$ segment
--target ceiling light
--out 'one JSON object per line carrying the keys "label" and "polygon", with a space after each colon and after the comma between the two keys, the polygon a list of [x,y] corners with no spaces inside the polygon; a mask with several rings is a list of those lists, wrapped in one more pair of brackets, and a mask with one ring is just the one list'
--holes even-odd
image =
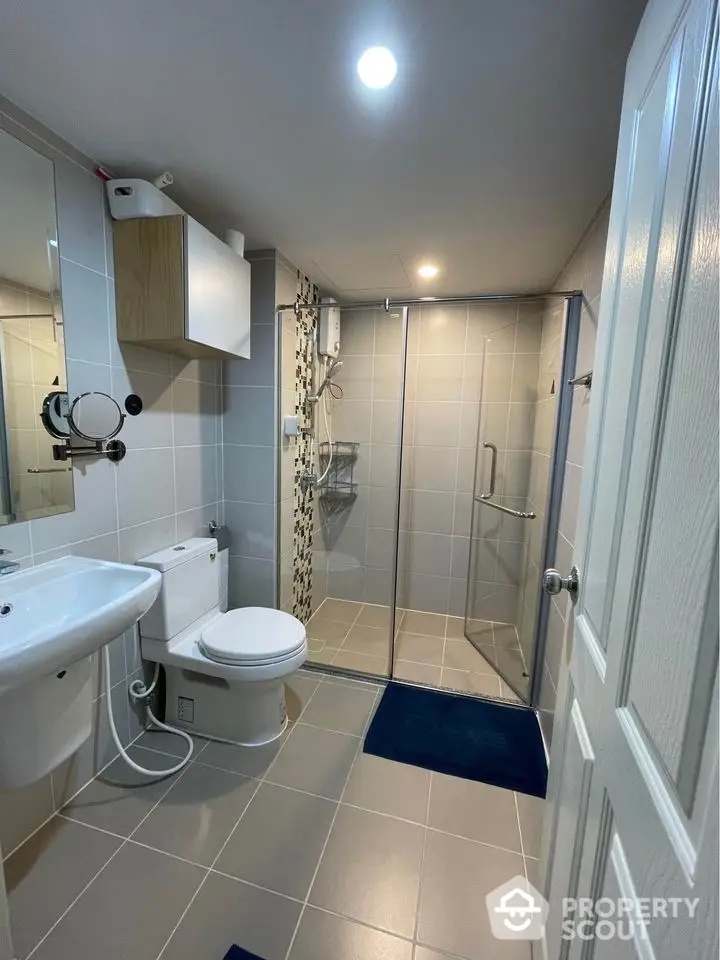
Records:
{"label": "ceiling light", "polygon": [[390,85],[396,76],[397,70],[397,63],[391,51],[384,47],[372,47],[365,51],[358,61],[357,68],[360,78],[365,85],[373,89],[381,89]]}
{"label": "ceiling light", "polygon": [[424,279],[431,279],[437,276],[439,272],[439,267],[433,264],[427,263],[418,267],[417,272],[420,277]]}

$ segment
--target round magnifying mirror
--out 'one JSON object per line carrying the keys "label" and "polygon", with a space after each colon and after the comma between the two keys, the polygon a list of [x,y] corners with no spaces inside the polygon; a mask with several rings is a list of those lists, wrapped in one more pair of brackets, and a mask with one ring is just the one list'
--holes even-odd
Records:
{"label": "round magnifying mirror", "polygon": [[120,432],[125,418],[117,402],[107,394],[100,392],[88,392],[78,396],[72,403],[67,419],[74,433],[91,442],[102,442],[110,440]]}

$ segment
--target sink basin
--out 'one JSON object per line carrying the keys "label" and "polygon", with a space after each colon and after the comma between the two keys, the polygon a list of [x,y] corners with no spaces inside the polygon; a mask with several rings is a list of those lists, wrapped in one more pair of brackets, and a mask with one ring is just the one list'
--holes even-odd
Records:
{"label": "sink basin", "polygon": [[147,612],[157,596],[161,585],[161,572],[149,568],[69,556],[0,578],[0,695],[76,663],[121,634]]}

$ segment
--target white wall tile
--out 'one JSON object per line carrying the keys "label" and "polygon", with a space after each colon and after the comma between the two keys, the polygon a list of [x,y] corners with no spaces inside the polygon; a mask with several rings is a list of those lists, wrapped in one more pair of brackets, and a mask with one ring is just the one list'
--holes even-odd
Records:
{"label": "white wall tile", "polygon": [[254,447],[236,446],[225,443],[223,447],[224,475],[224,494],[227,499],[244,502],[275,503],[277,499],[275,476],[277,453],[272,447]]}
{"label": "white wall tile", "polygon": [[89,458],[73,464],[73,474],[76,506],[73,512],[31,521],[33,551],[38,552],[57,548],[65,544],[89,539],[117,529],[117,516],[115,486],[116,472],[121,464],[113,464],[109,460]]}
{"label": "white wall tile", "polygon": [[242,445],[265,446],[274,446],[275,433],[275,413],[276,393],[274,387],[225,387],[223,391],[223,408],[224,412],[223,437],[225,443]]}
{"label": "white wall tile", "polygon": [[101,274],[105,273],[104,207],[105,203],[103,182],[74,163],[67,162],[64,158],[57,158],[55,166],[56,198],[59,248],[62,256]]}
{"label": "white wall tile", "polygon": [[176,447],[174,451],[174,467],[175,509],[179,512],[195,508],[204,504],[215,503],[218,499],[218,472],[217,451],[213,445],[189,447]]}
{"label": "white wall tile", "polygon": [[151,450],[129,450],[122,464],[122,476],[118,478],[118,504],[119,526],[123,528],[175,513],[175,479],[173,451],[170,447]]}
{"label": "white wall tile", "polygon": [[110,346],[108,322],[107,283],[103,275],[61,257],[61,275],[64,331],[67,357],[106,365],[110,363]]}
{"label": "white wall tile", "polygon": [[276,552],[275,533],[276,521],[276,504],[262,504],[227,501],[225,505],[225,522],[232,534],[231,551],[232,555],[272,560]]}

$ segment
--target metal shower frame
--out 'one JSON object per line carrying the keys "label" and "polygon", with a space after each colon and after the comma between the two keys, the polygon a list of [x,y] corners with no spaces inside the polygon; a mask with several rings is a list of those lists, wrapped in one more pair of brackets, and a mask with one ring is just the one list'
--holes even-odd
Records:
{"label": "metal shower frame", "polygon": [[[397,490],[393,535],[394,544],[390,606],[389,643],[389,677],[329,665],[306,663],[307,668],[358,679],[385,682],[392,680],[395,666],[395,626],[398,586],[400,519],[402,487],[404,415],[406,396],[406,380],[409,307],[464,303],[506,303],[566,299],[567,305],[563,334],[562,372],[553,435],[553,448],[551,460],[551,481],[543,543],[542,569],[553,564],[555,549],[554,539],[549,536],[553,523],[557,524],[562,496],[563,478],[557,471],[558,462],[564,462],[567,447],[572,399],[572,388],[568,381],[569,374],[575,362],[578,341],[582,290],[568,290],[512,294],[488,294],[411,298],[386,298],[378,300],[316,303],[294,303],[276,305],[276,316],[279,320],[285,311],[293,311],[298,318],[302,312],[319,311],[330,306],[345,310],[383,309],[387,314],[393,309],[402,309],[400,404],[397,443]],[[536,621],[532,680],[527,703],[505,702],[518,708],[537,709],[541,685],[546,631],[550,597],[541,592]],[[431,684],[402,680],[413,685],[435,689]],[[502,699],[467,693],[470,697],[482,699]]]}

